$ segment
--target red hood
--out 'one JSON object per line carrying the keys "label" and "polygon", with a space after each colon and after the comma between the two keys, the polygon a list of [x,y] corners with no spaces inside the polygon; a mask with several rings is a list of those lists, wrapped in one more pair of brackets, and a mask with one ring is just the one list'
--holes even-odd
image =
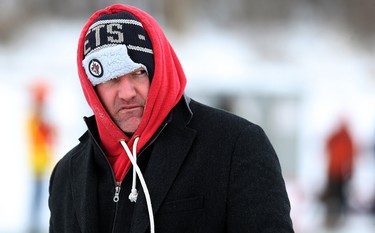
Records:
{"label": "red hood", "polygon": [[[186,83],[186,79],[183,70],[177,57],[174,51],[156,20],[146,13],[134,7],[125,5],[115,4],[93,14],[85,25],[81,33],[78,44],[77,59],[78,71],[81,85],[86,99],[95,115],[102,146],[112,166],[117,181],[121,181],[128,170],[131,164],[124,150],[119,141],[125,139],[129,147],[132,148],[135,136],[140,136],[137,151],[138,153],[154,134],[165,119],[170,111],[178,102],[183,95]],[[86,34],[91,24],[101,15],[115,13],[122,11],[126,11],[131,13],[139,19],[150,38],[153,48],[155,67],[154,73],[143,117],[139,126],[132,138],[128,138],[116,125],[105,110],[88,78],[82,65],[84,43]]]}

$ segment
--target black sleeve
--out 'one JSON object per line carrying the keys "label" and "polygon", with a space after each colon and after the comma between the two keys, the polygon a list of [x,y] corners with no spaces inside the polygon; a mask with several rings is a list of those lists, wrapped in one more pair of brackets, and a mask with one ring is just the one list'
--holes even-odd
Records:
{"label": "black sleeve", "polygon": [[227,222],[227,232],[235,233],[242,232],[272,233],[276,232],[281,233],[290,233],[294,232],[290,215],[290,205],[278,158],[270,142],[262,129],[259,126],[251,125],[245,128],[237,140],[232,159],[231,168]]}

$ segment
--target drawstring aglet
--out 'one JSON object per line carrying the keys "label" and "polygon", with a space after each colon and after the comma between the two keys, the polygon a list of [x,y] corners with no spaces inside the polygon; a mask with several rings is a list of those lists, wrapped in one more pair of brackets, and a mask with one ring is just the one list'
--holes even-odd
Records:
{"label": "drawstring aglet", "polygon": [[129,199],[130,201],[135,203],[137,201],[138,193],[137,189],[133,188],[132,187],[131,193],[129,195]]}

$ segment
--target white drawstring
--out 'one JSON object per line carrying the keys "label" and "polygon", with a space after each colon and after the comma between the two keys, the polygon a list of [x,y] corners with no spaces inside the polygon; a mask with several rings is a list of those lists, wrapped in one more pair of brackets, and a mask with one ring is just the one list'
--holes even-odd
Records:
{"label": "white drawstring", "polygon": [[[136,173],[136,169],[133,169],[133,176],[131,192],[129,195],[129,200],[132,202],[137,202],[138,192],[136,188],[136,179],[137,175]],[[136,145],[137,147],[139,137],[136,137],[133,146],[133,156],[135,163],[136,164],[137,164],[137,160]]]}
{"label": "white drawstring", "polygon": [[134,141],[133,148],[133,155],[131,152],[125,141],[126,140],[120,140],[121,145],[122,145],[126,152],[133,166],[133,180],[131,192],[129,196],[130,201],[135,202],[136,202],[138,194],[138,192],[136,188],[136,176],[138,175],[141,185],[144,191],[147,205],[150,223],[150,232],[153,233],[155,232],[154,219],[151,201],[150,195],[146,184],[142,173],[138,165],[137,166],[136,158],[137,156],[136,151],[137,143],[138,145],[139,136],[137,136]]}

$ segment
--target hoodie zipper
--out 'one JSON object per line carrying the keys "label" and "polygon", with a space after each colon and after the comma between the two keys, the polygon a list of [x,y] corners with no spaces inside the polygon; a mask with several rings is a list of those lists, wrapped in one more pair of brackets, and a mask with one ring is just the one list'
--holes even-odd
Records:
{"label": "hoodie zipper", "polygon": [[119,200],[119,198],[121,187],[121,183],[117,183],[119,184],[116,184],[114,197],[113,196],[113,200],[116,204]]}
{"label": "hoodie zipper", "polygon": [[120,199],[119,197],[121,189],[121,182],[116,182],[115,190],[115,194],[114,195],[113,200],[115,204],[115,210],[112,226],[112,231],[110,232],[114,233],[115,231],[116,222],[118,211],[118,209],[119,203],[118,203]]}
{"label": "hoodie zipper", "polygon": [[113,182],[115,187],[115,193],[113,199],[114,202],[118,202],[119,200],[119,196],[121,188],[121,182],[118,182],[116,181],[114,173],[112,169],[109,161],[104,152],[95,138],[92,133],[90,129],[88,127],[88,131],[95,144],[99,149],[101,153],[101,156],[106,160],[109,167],[111,171],[112,177]]}
{"label": "hoodie zipper", "polygon": [[112,177],[112,179],[114,183],[114,194],[113,199],[112,199],[115,204],[115,210],[112,225],[112,231],[110,232],[114,233],[115,231],[115,225],[117,217],[118,207],[118,203],[120,199],[121,183],[116,181],[115,176],[107,157],[97,141],[93,135],[89,127],[88,126],[88,131],[95,144],[99,149],[101,153],[101,157],[102,155],[107,162],[107,163],[111,171]]}

